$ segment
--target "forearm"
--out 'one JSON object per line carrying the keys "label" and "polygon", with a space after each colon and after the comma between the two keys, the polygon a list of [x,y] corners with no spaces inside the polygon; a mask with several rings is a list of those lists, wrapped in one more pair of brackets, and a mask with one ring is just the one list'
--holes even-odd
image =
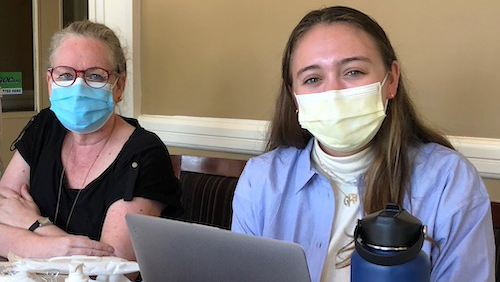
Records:
{"label": "forearm", "polygon": [[[21,209],[15,210],[15,209],[9,212],[5,212],[5,210],[0,208],[0,224],[4,225],[9,226],[23,230],[29,230],[31,226],[38,222],[43,217],[38,213],[23,213],[21,212],[15,213]],[[55,225],[51,224],[36,227],[32,232],[38,235],[45,236],[64,236],[69,234],[67,233]],[[0,199],[0,203],[4,203],[1,201]]]}
{"label": "forearm", "polygon": [[44,236],[60,236],[58,237],[69,235],[66,232],[54,225],[39,227],[33,232],[28,230],[28,228],[20,228],[2,224],[0,224],[0,245],[0,257],[6,257],[9,251],[21,256],[26,257],[39,256],[42,254],[38,251],[34,253],[34,249],[40,247],[36,243]]}
{"label": "forearm", "polygon": [[44,247],[40,245],[38,240],[40,236],[30,231],[2,224],[0,224],[0,242],[2,242],[0,245],[0,256],[7,257],[8,253],[11,252],[17,255],[24,257],[35,257],[40,255],[39,249]]}
{"label": "forearm", "polygon": [[22,257],[31,258],[45,258],[57,255],[65,255],[65,251],[64,247],[68,244],[69,236],[44,236],[28,230],[1,224],[0,225],[0,245],[0,256],[7,257],[8,253],[11,252]]}
{"label": "forearm", "polygon": [[100,256],[110,256],[114,255],[114,250],[110,245],[92,240],[85,236],[71,235],[55,236],[43,236],[27,230],[0,224],[0,256],[5,257],[10,251],[22,257],[35,258],[45,258],[57,256],[81,255]]}

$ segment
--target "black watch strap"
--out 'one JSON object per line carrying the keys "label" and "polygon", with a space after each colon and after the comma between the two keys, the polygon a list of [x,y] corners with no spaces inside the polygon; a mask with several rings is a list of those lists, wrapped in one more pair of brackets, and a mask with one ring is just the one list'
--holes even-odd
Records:
{"label": "black watch strap", "polygon": [[52,224],[48,217],[38,218],[29,228],[29,232],[30,231],[34,232],[38,227],[44,226]]}

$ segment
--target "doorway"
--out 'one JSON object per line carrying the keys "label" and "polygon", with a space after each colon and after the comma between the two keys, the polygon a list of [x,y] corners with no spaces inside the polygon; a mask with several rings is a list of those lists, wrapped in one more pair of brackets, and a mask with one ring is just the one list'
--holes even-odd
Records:
{"label": "doorway", "polygon": [[15,1],[2,1],[2,8],[0,12],[0,26],[9,28],[3,28],[3,36],[0,40],[0,80],[14,83],[6,85],[0,83],[0,87],[4,86],[2,92],[10,92],[1,99],[3,112],[1,116],[0,133],[0,156],[5,167],[15,153],[10,150],[11,144],[18,136],[30,118],[35,115],[42,109],[50,106],[45,78],[48,66],[48,49],[52,35],[63,27],[74,21],[88,18],[88,1],[76,0],[17,0]]}

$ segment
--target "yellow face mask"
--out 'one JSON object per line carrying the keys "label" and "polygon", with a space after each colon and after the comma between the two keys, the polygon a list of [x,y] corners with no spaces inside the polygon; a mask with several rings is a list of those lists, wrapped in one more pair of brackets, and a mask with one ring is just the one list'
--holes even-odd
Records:
{"label": "yellow face mask", "polygon": [[339,90],[333,90],[317,93],[299,95],[295,94],[296,99],[298,106],[298,119],[302,128],[306,129],[324,145],[333,150],[341,152],[349,152],[354,151],[364,146],[370,142],[378,131],[385,117],[386,104],[382,104],[382,88],[387,78],[387,74],[383,81],[367,85],[351,88]]}

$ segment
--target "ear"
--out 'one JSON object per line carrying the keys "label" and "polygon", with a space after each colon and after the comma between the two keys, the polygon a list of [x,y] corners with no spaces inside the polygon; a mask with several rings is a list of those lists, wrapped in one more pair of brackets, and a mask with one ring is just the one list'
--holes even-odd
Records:
{"label": "ear", "polygon": [[49,71],[47,71],[46,79],[48,90],[49,97],[51,96],[52,88],[52,83],[51,76]]}
{"label": "ear", "polygon": [[122,101],[123,97],[124,90],[126,81],[126,74],[123,73],[118,76],[117,77],[118,81],[116,81],[116,84],[114,88],[113,89],[113,93],[114,103],[116,104]]}
{"label": "ear", "polygon": [[121,73],[118,78],[119,79],[116,86],[121,92],[123,92],[125,87],[126,81],[126,75],[125,73]]}
{"label": "ear", "polygon": [[391,64],[391,69],[388,75],[387,82],[387,99],[391,99],[395,97],[397,93],[399,82],[400,73],[400,69],[398,61],[394,60]]}

